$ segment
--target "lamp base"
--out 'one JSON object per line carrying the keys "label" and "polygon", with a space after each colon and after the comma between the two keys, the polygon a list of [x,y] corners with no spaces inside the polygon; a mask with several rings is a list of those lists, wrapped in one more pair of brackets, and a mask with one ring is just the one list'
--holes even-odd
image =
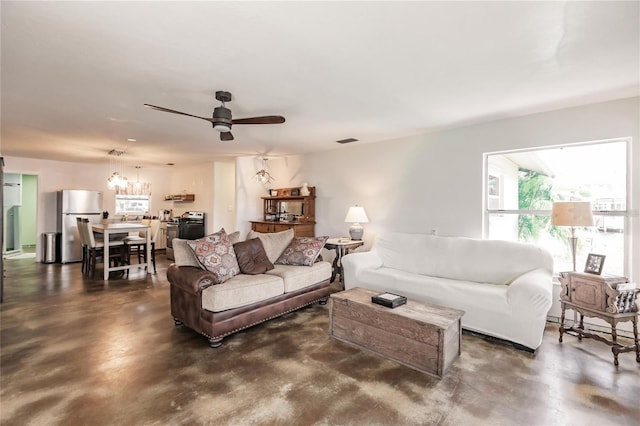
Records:
{"label": "lamp base", "polygon": [[573,268],[573,271],[576,272],[576,254],[578,238],[576,237],[570,237],[569,240],[571,252]]}
{"label": "lamp base", "polygon": [[353,240],[362,240],[363,234],[363,227],[358,223],[354,223],[349,229],[350,238]]}

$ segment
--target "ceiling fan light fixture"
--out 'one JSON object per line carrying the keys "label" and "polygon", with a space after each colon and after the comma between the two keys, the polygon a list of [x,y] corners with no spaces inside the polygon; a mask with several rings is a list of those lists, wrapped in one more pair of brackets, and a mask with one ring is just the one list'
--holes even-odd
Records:
{"label": "ceiling fan light fixture", "polygon": [[230,132],[231,128],[231,126],[227,123],[213,123],[213,128],[218,131],[221,132]]}
{"label": "ceiling fan light fixture", "polygon": [[144,106],[151,109],[196,118],[210,122],[213,128],[219,132],[221,141],[232,141],[234,138],[231,132],[231,126],[239,124],[245,125],[252,124],[280,124],[286,122],[284,117],[275,115],[252,117],[237,119],[233,119],[231,110],[225,107],[225,102],[231,101],[231,93],[223,91],[217,91],[215,96],[217,100],[221,102],[220,106],[214,108],[211,118],[191,114],[145,103]]}

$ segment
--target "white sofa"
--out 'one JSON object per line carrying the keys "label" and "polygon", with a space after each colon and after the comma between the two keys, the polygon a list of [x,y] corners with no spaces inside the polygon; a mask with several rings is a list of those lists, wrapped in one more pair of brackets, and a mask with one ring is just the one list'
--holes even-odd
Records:
{"label": "white sofa", "polygon": [[552,283],[553,261],[551,255],[545,250],[534,245],[502,241],[388,232],[379,235],[370,251],[350,254],[342,259],[345,277],[345,288],[362,287],[374,290],[394,292],[412,299],[430,302],[466,311],[461,321],[463,328],[516,343],[532,351],[541,345],[547,313],[552,304]]}

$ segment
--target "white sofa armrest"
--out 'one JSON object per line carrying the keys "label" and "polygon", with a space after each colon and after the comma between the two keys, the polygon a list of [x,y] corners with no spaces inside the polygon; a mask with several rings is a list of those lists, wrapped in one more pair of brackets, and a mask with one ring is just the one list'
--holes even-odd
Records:
{"label": "white sofa armrest", "polygon": [[358,282],[357,277],[362,270],[369,269],[376,269],[382,266],[382,261],[375,251],[370,251],[368,252],[352,253],[345,256],[341,259],[342,266],[344,271],[344,283],[353,282]]}
{"label": "white sofa armrest", "polygon": [[509,286],[507,293],[508,303],[514,307],[514,312],[517,311],[519,306],[526,307],[527,312],[533,309],[537,312],[542,312],[546,315],[552,304],[553,285],[551,273],[543,269],[536,269],[523,274],[516,278]]}

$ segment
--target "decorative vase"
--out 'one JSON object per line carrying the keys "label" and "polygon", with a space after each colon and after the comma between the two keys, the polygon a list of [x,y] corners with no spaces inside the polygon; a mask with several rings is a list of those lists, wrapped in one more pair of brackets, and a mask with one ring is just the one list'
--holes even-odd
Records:
{"label": "decorative vase", "polygon": [[300,187],[300,195],[304,196],[308,196],[310,195],[310,191],[309,191],[307,182],[304,182],[302,185],[301,189]]}

